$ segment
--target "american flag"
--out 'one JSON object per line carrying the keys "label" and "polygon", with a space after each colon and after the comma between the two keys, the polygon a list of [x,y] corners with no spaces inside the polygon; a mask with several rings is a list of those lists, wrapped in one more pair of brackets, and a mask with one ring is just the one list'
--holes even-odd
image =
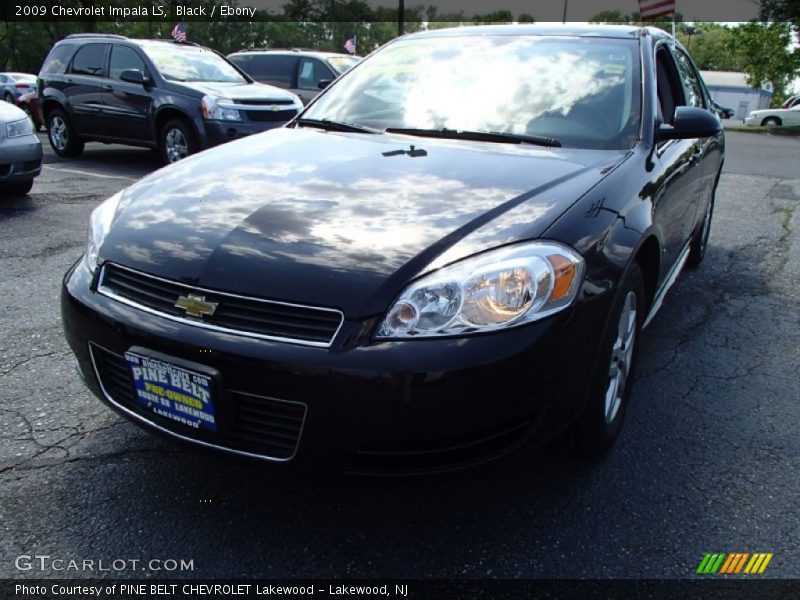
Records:
{"label": "american flag", "polygon": [[171,35],[175,41],[180,42],[187,42],[187,28],[185,22],[182,21],[176,24],[171,32]]}
{"label": "american flag", "polygon": [[675,0],[639,0],[640,15],[642,20],[651,20],[675,14]]}
{"label": "american flag", "polygon": [[355,55],[357,48],[357,43],[356,34],[345,42],[344,47],[348,53]]}

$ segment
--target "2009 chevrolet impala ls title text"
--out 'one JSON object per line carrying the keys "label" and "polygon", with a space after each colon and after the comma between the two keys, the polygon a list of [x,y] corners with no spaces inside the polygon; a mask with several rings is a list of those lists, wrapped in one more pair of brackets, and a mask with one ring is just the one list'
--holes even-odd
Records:
{"label": "2009 chevrolet impala ls title text", "polygon": [[684,265],[699,266],[706,249],[725,141],[707,90],[691,58],[677,42],[660,30],[621,26],[492,26],[440,30],[405,36],[386,45],[335,81],[287,126],[203,152],[153,174],[105,201],[92,214],[86,253],[64,277],[62,307],[66,334],[89,389],[112,408],[145,428],[204,447],[265,460],[366,474],[431,472],[474,464],[501,455],[529,440],[543,440],[568,427],[577,450],[599,457],[618,435],[630,394],[639,336]]}

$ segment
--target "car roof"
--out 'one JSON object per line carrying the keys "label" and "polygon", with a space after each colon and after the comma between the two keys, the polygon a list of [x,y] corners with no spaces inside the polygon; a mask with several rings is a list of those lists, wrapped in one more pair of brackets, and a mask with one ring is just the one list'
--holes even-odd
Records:
{"label": "car roof", "polygon": [[299,55],[310,56],[322,59],[338,57],[353,58],[360,58],[348,54],[325,51],[298,49],[294,48],[288,49],[277,49],[268,48],[264,49],[246,49],[237,51],[227,56],[246,54],[260,54],[283,55]]}
{"label": "car roof", "polygon": [[431,30],[408,34],[402,39],[413,39],[451,36],[453,37],[483,35],[517,35],[522,36],[533,35],[592,37],[600,37],[626,39],[637,38],[645,32],[656,37],[672,37],[661,29],[650,27],[643,27],[627,25],[579,24],[567,23],[569,24],[518,24],[467,26]]}

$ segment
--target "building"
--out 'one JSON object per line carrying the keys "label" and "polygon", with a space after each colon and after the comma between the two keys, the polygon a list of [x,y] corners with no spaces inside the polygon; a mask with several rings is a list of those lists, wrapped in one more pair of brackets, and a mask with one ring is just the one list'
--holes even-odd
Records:
{"label": "building", "polygon": [[739,72],[717,71],[701,71],[702,76],[713,99],[720,105],[731,108],[736,112],[734,118],[742,120],[752,111],[762,109],[769,108],[773,93],[771,83],[767,82],[759,88],[748,86],[746,74]]}

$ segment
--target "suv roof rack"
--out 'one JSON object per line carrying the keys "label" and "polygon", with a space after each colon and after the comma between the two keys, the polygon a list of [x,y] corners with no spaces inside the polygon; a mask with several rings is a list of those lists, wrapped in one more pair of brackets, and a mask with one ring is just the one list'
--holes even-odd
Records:
{"label": "suv roof rack", "polygon": [[125,36],[115,34],[97,33],[75,33],[67,35],[65,39],[86,38],[100,38],[123,39],[130,39]]}
{"label": "suv roof rack", "polygon": [[271,51],[292,52],[304,52],[327,53],[331,53],[328,51],[310,48],[294,47],[290,48],[274,47],[264,47],[262,48],[244,48],[237,51],[238,52],[267,52]]}

